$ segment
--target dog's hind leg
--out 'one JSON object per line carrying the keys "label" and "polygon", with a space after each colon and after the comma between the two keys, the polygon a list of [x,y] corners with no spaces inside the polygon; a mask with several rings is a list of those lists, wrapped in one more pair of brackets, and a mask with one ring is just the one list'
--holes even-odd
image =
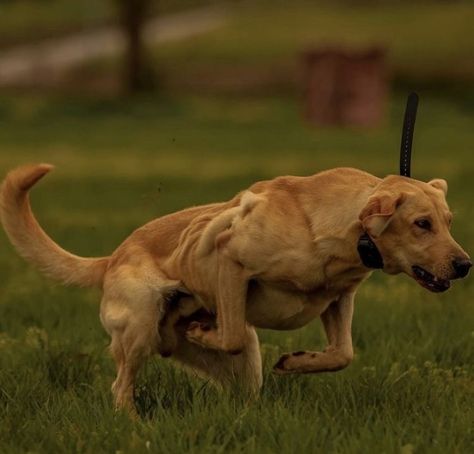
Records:
{"label": "dog's hind leg", "polygon": [[129,326],[123,333],[112,340],[111,347],[112,354],[117,366],[117,377],[112,387],[115,400],[116,409],[124,409],[132,414],[136,413],[134,402],[134,388],[136,376],[140,368],[147,358],[154,352],[151,346],[153,338],[150,339],[151,331],[142,328],[138,331],[136,326]]}
{"label": "dog's hind leg", "polygon": [[141,366],[150,355],[156,352],[159,344],[158,325],[160,312],[159,308],[170,288],[170,282],[155,276],[154,280],[144,274],[148,270],[132,270],[126,267],[110,272],[104,286],[104,295],[101,306],[101,320],[104,327],[112,338],[110,349],[117,367],[117,377],[112,387],[116,407],[125,409],[132,413],[135,413],[133,398],[135,378]]}
{"label": "dog's hind leg", "polygon": [[139,317],[132,321],[122,330],[114,330],[111,334],[112,338],[110,350],[117,367],[117,376],[112,386],[112,391],[117,409],[124,409],[132,414],[136,414],[133,400],[134,390],[135,378],[140,368],[144,362],[154,351],[152,346],[156,344],[156,328],[152,330],[149,326],[139,323]]}

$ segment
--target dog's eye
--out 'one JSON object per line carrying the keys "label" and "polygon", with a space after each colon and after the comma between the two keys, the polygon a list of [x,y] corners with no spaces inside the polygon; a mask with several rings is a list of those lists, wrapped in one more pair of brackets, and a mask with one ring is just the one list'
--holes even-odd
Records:
{"label": "dog's eye", "polygon": [[420,228],[426,230],[431,230],[431,223],[429,220],[425,219],[420,219],[415,221],[415,225],[416,225]]}

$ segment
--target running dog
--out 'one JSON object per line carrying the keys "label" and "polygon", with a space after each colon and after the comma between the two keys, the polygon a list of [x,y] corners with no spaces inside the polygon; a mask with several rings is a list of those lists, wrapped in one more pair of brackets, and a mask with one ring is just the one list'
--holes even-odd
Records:
{"label": "running dog", "polygon": [[28,193],[32,186],[53,168],[48,163],[17,168],[7,175],[0,193],[0,215],[7,235],[19,253],[47,275],[66,284],[101,287],[103,291],[100,313],[101,322],[111,338],[110,349],[119,371],[112,387],[117,407],[133,410],[133,391],[135,376],[146,358],[158,351],[223,384],[236,380],[251,392],[258,392],[262,382],[261,358],[255,327],[283,330],[299,328],[320,316],[328,338],[328,346],[322,351],[300,351],[283,355],[274,367],[277,374],[331,372],[346,367],[353,358],[351,331],[354,297],[358,287],[372,272],[358,246],[364,235],[383,260],[383,271],[390,274],[405,273],[432,292],[442,292],[449,288],[451,279],[466,277],[472,264],[468,256],[449,234],[452,215],[446,202],[447,182],[438,178],[427,183],[401,176],[391,176],[381,179],[356,169],[338,168],[305,177],[286,176],[256,183],[229,201],[190,208],[153,220],[135,231],[107,258],[82,258],[65,251],[49,238],[36,221],[30,207]]}

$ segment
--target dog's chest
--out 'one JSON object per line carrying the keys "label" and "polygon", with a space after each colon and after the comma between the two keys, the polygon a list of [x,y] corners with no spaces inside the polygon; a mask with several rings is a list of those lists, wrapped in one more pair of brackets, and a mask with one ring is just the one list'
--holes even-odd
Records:
{"label": "dog's chest", "polygon": [[285,329],[293,329],[301,327],[320,315],[337,296],[334,292],[329,292],[325,291],[308,293],[286,288],[283,286],[275,285],[259,282],[252,282],[249,290],[247,302],[246,317],[249,323],[257,327],[263,328],[284,330]]}

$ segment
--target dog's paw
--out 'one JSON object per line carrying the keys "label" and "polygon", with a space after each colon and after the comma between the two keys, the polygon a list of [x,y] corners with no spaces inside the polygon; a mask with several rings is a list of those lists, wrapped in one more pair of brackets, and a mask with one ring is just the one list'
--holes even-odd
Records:
{"label": "dog's paw", "polygon": [[186,331],[186,338],[190,341],[205,347],[209,346],[208,338],[212,331],[212,327],[208,324],[203,322],[192,321],[189,325]]}
{"label": "dog's paw", "polygon": [[187,335],[199,334],[203,333],[208,332],[212,329],[210,325],[210,324],[204,322],[192,321],[189,325],[186,331]]}
{"label": "dog's paw", "polygon": [[287,361],[290,356],[290,354],[285,354],[281,356],[277,362],[273,367],[273,373],[280,375],[284,374],[289,373],[285,366],[285,362]]}
{"label": "dog's paw", "polygon": [[331,372],[340,370],[348,366],[352,359],[352,355],[348,354],[345,355],[341,352],[333,348],[329,348],[322,352],[318,351],[314,352],[310,351],[299,351],[292,353],[283,355],[275,365],[273,369],[274,373],[281,375],[293,373],[310,373]]}
{"label": "dog's paw", "polygon": [[297,351],[292,353],[283,354],[273,368],[273,372],[278,375],[284,375],[294,373],[299,373],[312,372],[315,366],[315,362],[317,362],[317,358],[322,354],[318,352]]}
{"label": "dog's paw", "polygon": [[291,353],[287,353],[282,355],[274,366],[273,368],[273,372],[279,375],[282,375],[296,372],[293,367],[294,365],[292,359],[293,356],[299,356],[306,353],[302,351]]}
{"label": "dog's paw", "polygon": [[245,345],[233,344],[228,345],[222,342],[218,330],[208,323],[194,321],[190,323],[186,332],[186,336],[189,341],[199,345],[202,347],[209,349],[222,351],[232,355],[239,355],[244,349]]}

